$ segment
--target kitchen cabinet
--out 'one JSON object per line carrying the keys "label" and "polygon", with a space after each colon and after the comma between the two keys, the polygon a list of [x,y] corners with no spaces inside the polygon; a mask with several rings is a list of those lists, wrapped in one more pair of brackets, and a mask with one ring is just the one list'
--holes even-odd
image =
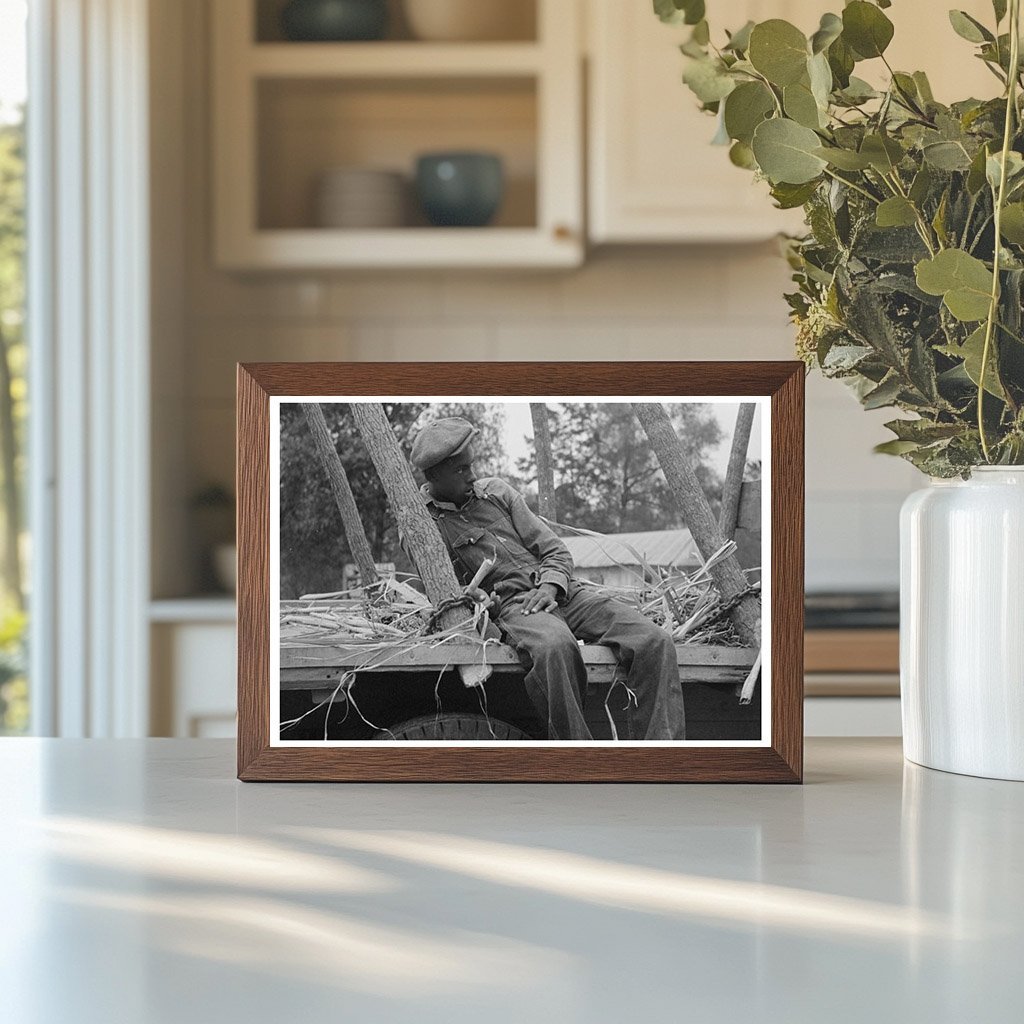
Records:
{"label": "kitchen cabinet", "polygon": [[[213,40],[212,113],[214,244],[216,263],[227,270],[368,267],[532,267],[577,265],[583,258],[581,53],[578,4],[564,0],[512,0],[535,8],[533,39],[481,42],[427,43],[401,36],[373,42],[295,42],[282,39],[277,26],[278,0],[220,0],[211,6]],[[410,197],[403,227],[357,228],[319,227],[313,196],[326,173],[341,167],[397,172],[411,180],[418,154],[462,150],[496,152],[504,162],[506,192],[495,223],[486,227],[430,227]]]}
{"label": "kitchen cabinet", "polygon": [[236,721],[236,612],[234,599],[226,597],[216,597],[153,601],[150,608],[151,634],[151,735],[185,738],[221,738],[234,736]]}
{"label": "kitchen cabinet", "polygon": [[[589,0],[588,81],[588,219],[590,240],[595,243],[752,241],[767,239],[781,231],[798,231],[803,223],[799,211],[777,211],[771,202],[766,184],[754,182],[750,173],[730,164],[727,148],[710,145],[716,130],[716,120],[703,113],[681,79],[684,62],[677,46],[689,36],[689,27],[663,25],[653,14],[649,3],[624,3],[620,0]],[[737,29],[750,19],[785,17],[801,24],[817,24],[817,15],[805,16],[822,8],[821,0],[743,0],[726,5],[707,4],[713,34],[720,38],[723,28]]]}
{"label": "kitchen cabinet", "polygon": [[[754,182],[750,173],[730,164],[726,148],[709,144],[717,127],[714,119],[700,112],[693,96],[680,80],[684,63],[677,46],[688,37],[689,27],[664,25],[653,15],[650,3],[618,0],[588,0],[588,233],[593,243],[750,241],[804,229],[801,211],[776,211],[764,183]],[[971,96],[994,96],[999,84],[972,55],[972,46],[954,34],[944,6],[938,7],[928,0],[901,0],[886,11],[896,27],[895,37],[887,56],[895,68],[928,71],[937,98],[946,102]],[[844,6],[820,0],[709,0],[707,7],[713,38],[723,38],[723,28],[737,29],[750,19],[785,18],[809,34],[817,28],[821,13]],[[879,85],[888,75],[878,60],[859,64],[857,74]],[[971,0],[958,6],[990,24],[993,15],[989,0]]]}

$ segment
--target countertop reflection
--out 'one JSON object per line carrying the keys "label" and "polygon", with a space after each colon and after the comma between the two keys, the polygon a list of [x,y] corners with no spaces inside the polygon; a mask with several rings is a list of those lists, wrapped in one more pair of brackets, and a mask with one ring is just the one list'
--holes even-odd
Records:
{"label": "countertop reflection", "polygon": [[903,762],[898,740],[807,740],[805,786],[243,785],[234,780],[234,745],[228,741],[98,741],[0,740],[0,861],[5,887],[0,944],[0,981],[6,1022],[400,1021],[816,1021],[1011,1021],[1024,1012],[1021,954],[1024,935],[1024,785],[941,774]]}

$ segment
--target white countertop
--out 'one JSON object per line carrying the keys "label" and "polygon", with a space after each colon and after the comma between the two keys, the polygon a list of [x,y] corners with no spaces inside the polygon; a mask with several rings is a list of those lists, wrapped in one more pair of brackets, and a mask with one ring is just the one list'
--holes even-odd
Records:
{"label": "white countertop", "polygon": [[0,907],[0,1016],[10,1024],[132,1024],[325,1021],[380,1022],[759,1022],[1016,1022],[1024,1016],[1024,785],[942,774],[903,763],[898,740],[809,740],[806,786],[638,786],[248,785],[235,782],[231,741],[4,740],[0,742]]}

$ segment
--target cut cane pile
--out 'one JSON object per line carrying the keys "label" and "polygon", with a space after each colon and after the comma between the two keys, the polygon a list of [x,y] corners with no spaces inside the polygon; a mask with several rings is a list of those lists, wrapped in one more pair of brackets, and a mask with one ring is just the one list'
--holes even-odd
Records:
{"label": "cut cane pile", "polygon": [[[405,580],[388,576],[371,585],[327,594],[307,595],[296,601],[281,601],[281,647],[351,645],[390,649],[411,643],[432,645],[456,637],[464,642],[478,636],[483,644],[482,626],[488,619],[483,607],[468,611],[464,622],[447,630],[427,632],[434,609],[425,597]],[[630,605],[670,633],[677,644],[696,645],[743,646],[727,616],[722,614],[723,604],[709,571],[736,550],[734,542],[727,543],[691,574],[675,568],[649,565],[640,553],[630,548],[637,561],[636,586],[615,587],[584,580],[578,581],[587,588]],[[576,531],[595,538],[602,535],[580,530]]]}
{"label": "cut cane pile", "polygon": [[[435,610],[426,597],[403,579],[388,575],[374,584],[345,591],[305,596],[296,601],[282,601],[280,611],[280,647],[356,647],[373,657],[361,664],[360,672],[386,669],[389,662],[416,648],[438,649],[437,663],[445,662],[444,647],[452,642],[479,644],[481,662],[486,661],[486,648],[499,642],[487,629],[489,614],[484,604],[475,605],[463,621],[443,630],[431,629]],[[628,604],[670,632],[677,644],[742,647],[709,573],[716,563],[735,552],[735,544],[730,541],[690,575],[674,568],[652,566],[633,548],[629,550],[637,558],[636,587],[613,587],[581,579],[580,584]],[[298,717],[281,724],[282,733],[326,705],[330,709],[338,699],[370,726],[377,729],[361,712],[352,689],[358,673],[352,670],[343,673],[330,697]],[[759,664],[759,657],[741,694],[741,703],[748,703]],[[599,538],[600,534],[575,530]]]}

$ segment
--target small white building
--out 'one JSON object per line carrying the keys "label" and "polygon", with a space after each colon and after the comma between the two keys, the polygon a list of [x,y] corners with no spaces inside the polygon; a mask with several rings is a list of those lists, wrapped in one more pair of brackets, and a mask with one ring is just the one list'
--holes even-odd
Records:
{"label": "small white building", "polygon": [[651,566],[675,567],[688,572],[703,564],[689,530],[681,529],[604,535],[600,537],[582,536],[565,536],[561,538],[571,554],[579,577],[610,586],[627,587],[639,585],[642,572],[638,554]]}

